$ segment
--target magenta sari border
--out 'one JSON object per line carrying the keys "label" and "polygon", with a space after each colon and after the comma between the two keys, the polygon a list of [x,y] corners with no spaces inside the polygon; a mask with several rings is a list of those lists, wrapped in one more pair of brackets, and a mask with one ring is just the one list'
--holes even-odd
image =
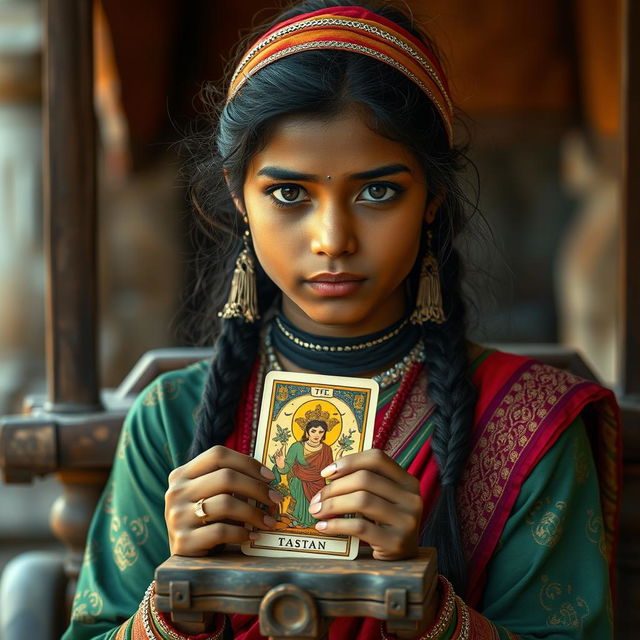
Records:
{"label": "magenta sari border", "polygon": [[[426,387],[426,373],[423,367],[410,392],[405,404],[404,410],[400,414],[396,425],[391,434],[385,450],[387,454],[394,459],[401,455],[412,443],[413,439],[417,436],[435,409],[434,403],[430,402],[424,391]],[[411,415],[405,416],[407,410],[411,410]],[[386,405],[380,409],[380,411],[386,411]],[[405,432],[408,423],[409,431]]]}
{"label": "magenta sari border", "polygon": [[422,429],[433,413],[435,409],[435,405],[432,404],[418,422],[418,423],[410,434],[408,434],[405,441],[400,445],[398,449],[393,452],[393,457],[399,456],[411,445],[414,438]]}

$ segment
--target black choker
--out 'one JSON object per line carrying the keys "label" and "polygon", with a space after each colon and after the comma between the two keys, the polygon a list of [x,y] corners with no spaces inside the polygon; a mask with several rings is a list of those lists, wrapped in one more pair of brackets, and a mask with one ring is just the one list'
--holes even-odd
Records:
{"label": "black choker", "polygon": [[416,344],[420,338],[420,329],[406,318],[399,321],[379,332],[353,338],[335,338],[310,334],[298,329],[287,320],[282,313],[278,313],[271,324],[270,335],[273,346],[281,355],[303,369],[308,369],[322,374],[345,375],[354,375],[380,369],[402,359]]}

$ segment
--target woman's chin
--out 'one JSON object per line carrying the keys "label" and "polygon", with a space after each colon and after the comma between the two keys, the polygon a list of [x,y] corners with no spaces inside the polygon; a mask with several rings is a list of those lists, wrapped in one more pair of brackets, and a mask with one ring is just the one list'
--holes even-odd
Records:
{"label": "woman's chin", "polygon": [[360,304],[349,304],[343,299],[339,301],[327,301],[323,304],[298,306],[298,312],[294,315],[286,314],[289,319],[301,329],[312,333],[323,334],[326,328],[330,333],[339,332],[338,335],[357,335],[361,333],[359,326],[371,323],[372,310]]}

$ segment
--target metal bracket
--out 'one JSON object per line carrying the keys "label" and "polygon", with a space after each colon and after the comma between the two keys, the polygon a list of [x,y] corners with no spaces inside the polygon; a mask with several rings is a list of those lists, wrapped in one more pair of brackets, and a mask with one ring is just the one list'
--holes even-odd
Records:
{"label": "metal bracket", "polygon": [[191,602],[190,583],[187,581],[171,581],[169,584],[169,595],[171,608],[176,610],[189,609],[191,606]]}
{"label": "metal bracket", "polygon": [[58,452],[56,432],[56,424],[50,420],[27,417],[12,417],[0,421],[0,466],[3,470],[4,481],[9,483],[30,482],[35,475],[45,475],[56,470],[58,463]]}
{"label": "metal bracket", "polygon": [[407,612],[407,590],[394,588],[385,590],[385,605],[388,618],[392,618],[405,617]]}

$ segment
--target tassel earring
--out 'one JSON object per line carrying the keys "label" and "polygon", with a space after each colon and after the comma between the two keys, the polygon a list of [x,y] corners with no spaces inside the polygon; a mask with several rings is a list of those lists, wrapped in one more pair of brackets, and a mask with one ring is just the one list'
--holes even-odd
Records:
{"label": "tassel earring", "polygon": [[422,264],[415,309],[410,317],[410,321],[414,324],[423,324],[430,321],[441,325],[446,319],[444,314],[439,274],[439,266],[436,258],[431,249],[432,236],[432,232],[428,230],[428,247]]}
{"label": "tassel earring", "polygon": [[256,276],[254,258],[249,245],[250,232],[247,228],[244,233],[244,247],[237,258],[230,289],[229,297],[221,312],[217,313],[219,317],[227,319],[234,318],[244,318],[245,322],[252,323],[259,318],[257,297]]}

